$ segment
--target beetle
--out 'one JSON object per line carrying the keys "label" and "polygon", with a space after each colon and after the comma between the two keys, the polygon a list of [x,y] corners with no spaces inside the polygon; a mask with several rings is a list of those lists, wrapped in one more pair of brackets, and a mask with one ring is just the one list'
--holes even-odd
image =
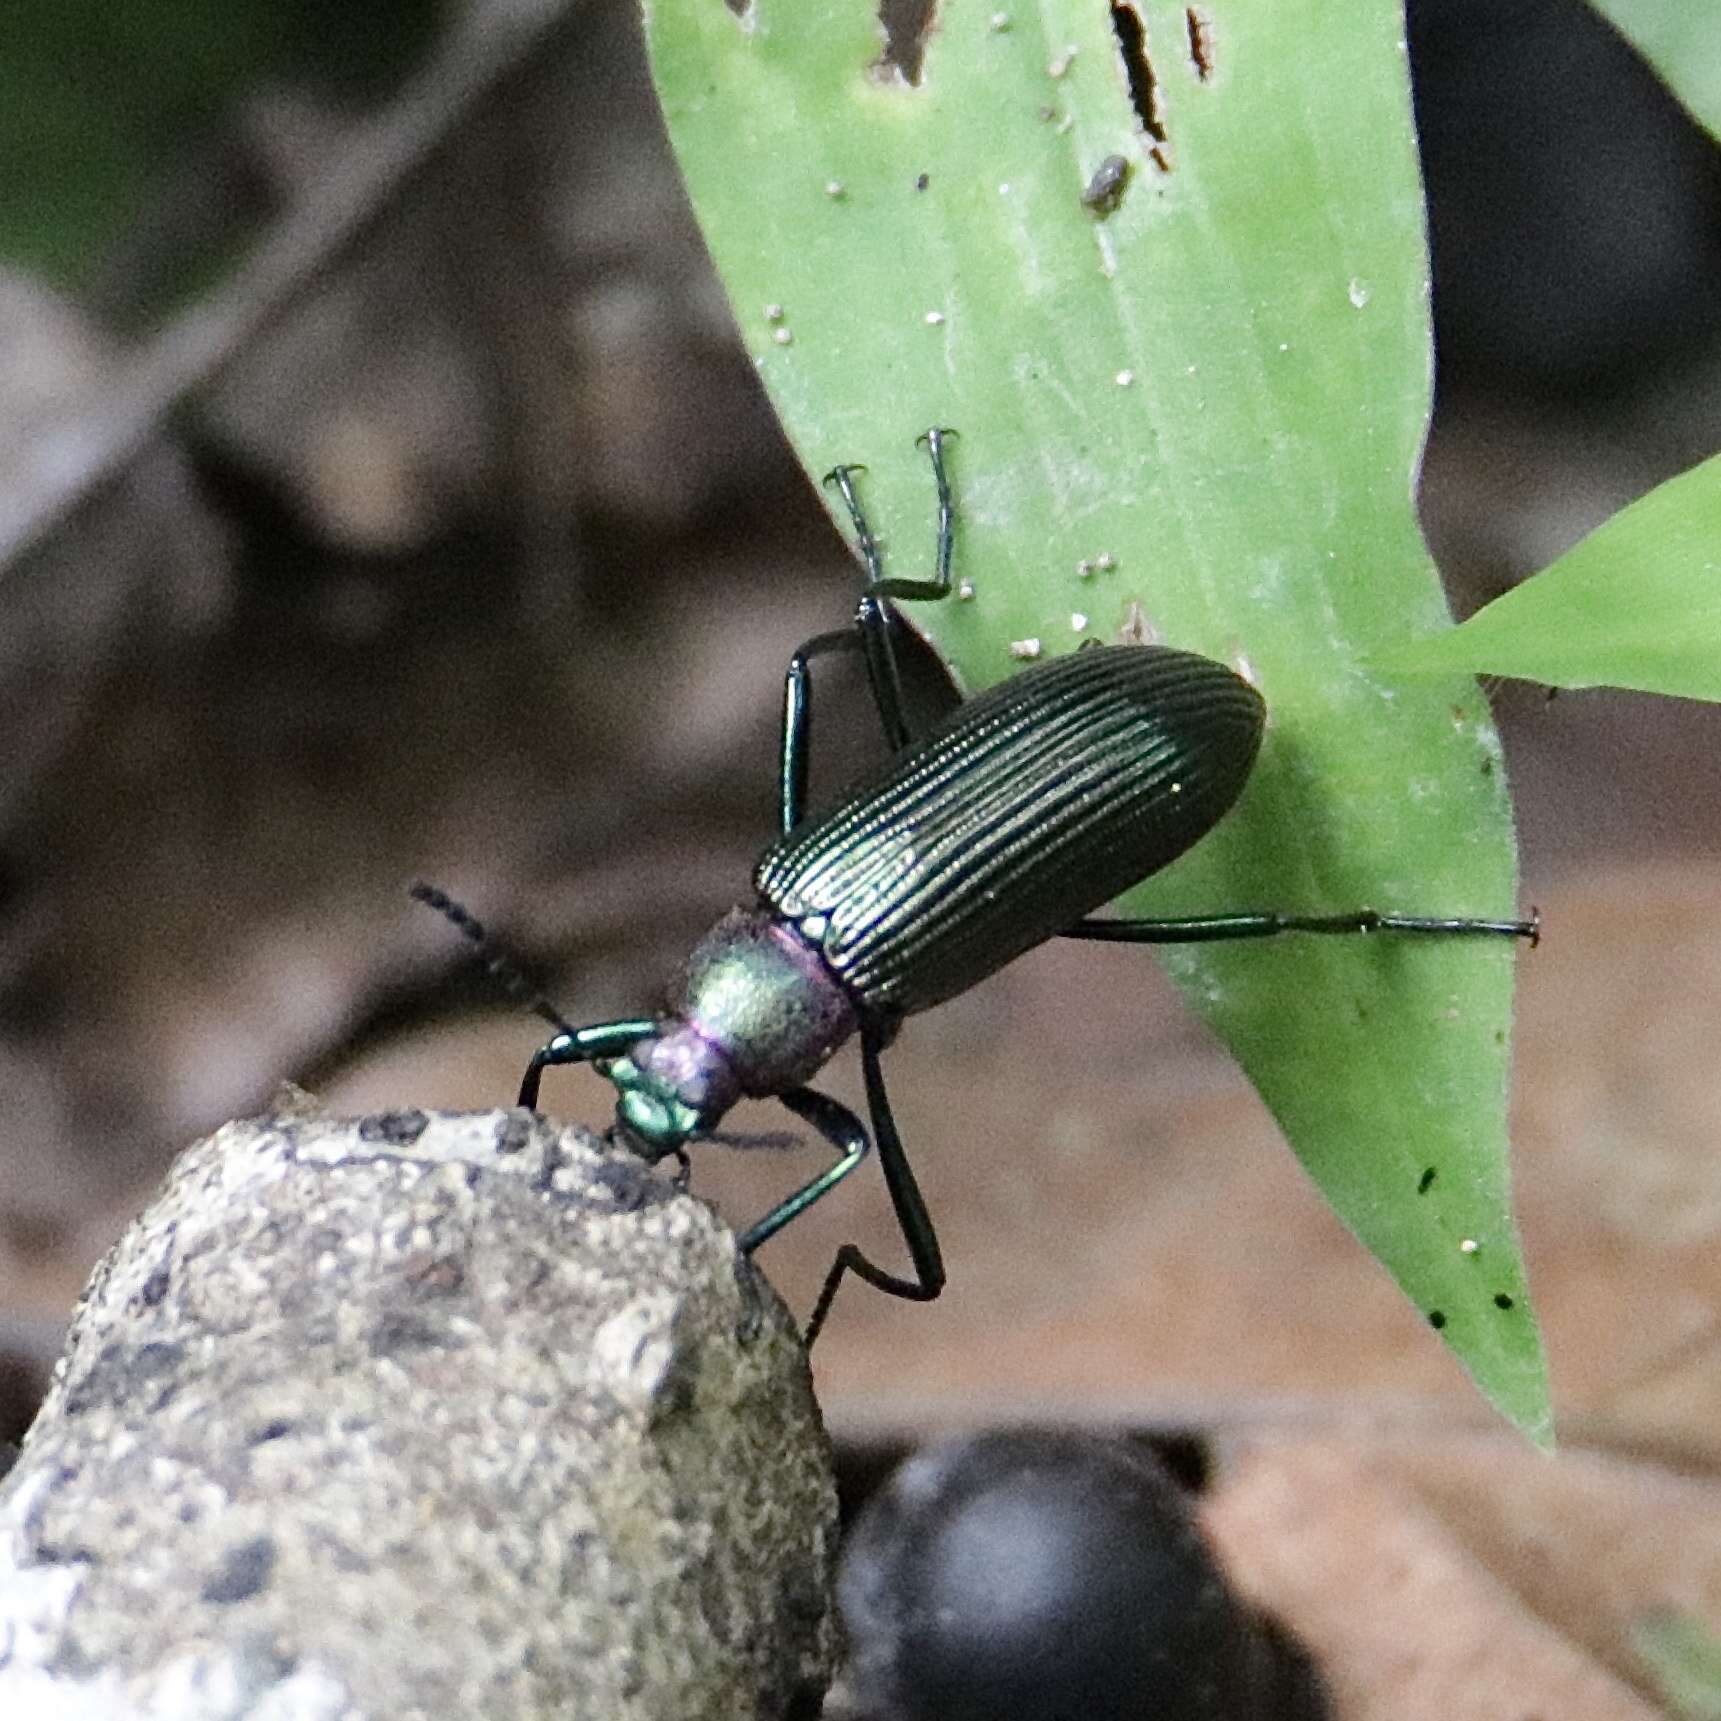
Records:
{"label": "beetle", "polygon": [[[908,731],[892,639],[895,602],[944,599],[951,591],[954,515],[944,444],[954,432],[938,427],[924,434],[938,501],[935,571],[931,579],[888,578],[848,465],[829,473],[850,517],[867,580],[851,626],[815,637],[795,653],[786,672],[778,786],[780,834],[754,867],[755,904],[732,910],[694,947],[662,1014],[574,1028],[540,1005],[560,1030],[533,1055],[518,1100],[535,1111],[545,1069],[588,1063],[617,1089],[615,1135],[651,1163],[708,1137],[741,1097],[775,1097],[835,1150],[836,1161],[750,1226],[738,1244],[749,1255],[853,1172],[874,1144],[908,1253],[913,1277],[882,1270],[851,1242],[838,1251],[808,1323],[812,1343],[847,1272],[894,1296],[925,1302],[939,1296],[946,1278],[935,1229],[901,1143],[879,1064],[903,1019],[954,997],[1050,937],[1161,943],[1382,931],[1537,939],[1538,922],[1356,912],[1320,915],[1250,912],[1177,919],[1093,919],[1091,913],[1188,851],[1238,800],[1264,734],[1265,703],[1254,685],[1218,661],[1160,644],[1091,645],[1036,664],[965,702],[918,739]],[[812,662],[839,650],[860,650],[892,759],[827,814],[806,817]],[[870,1129],[847,1107],[806,1085],[846,1041],[858,1037]],[[416,893],[482,944],[482,929],[441,893],[422,886]]]}

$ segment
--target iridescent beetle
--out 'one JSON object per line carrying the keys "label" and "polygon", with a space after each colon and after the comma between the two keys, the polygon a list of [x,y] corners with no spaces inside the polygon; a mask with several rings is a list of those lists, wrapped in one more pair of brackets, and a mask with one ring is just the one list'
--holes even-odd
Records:
{"label": "iridescent beetle", "polygon": [[[1149,944],[1259,938],[1285,933],[1537,936],[1537,922],[1411,916],[1363,910],[1329,916],[1255,912],[1182,919],[1089,919],[1088,915],[1187,852],[1237,801],[1259,750],[1266,708],[1255,687],[1220,662],[1167,646],[1098,645],[1034,665],[967,701],[920,739],[909,735],[892,642],[893,601],[942,599],[950,594],[954,515],[943,446],[953,432],[935,428],[920,439],[929,452],[939,508],[934,576],[929,580],[887,578],[848,465],[829,473],[849,512],[868,579],[852,627],[815,637],[792,657],[786,679],[780,766],[780,835],[754,868],[755,903],[723,917],[691,953],[663,1014],[572,1028],[541,1006],[561,1030],[532,1057],[518,1103],[536,1110],[544,1069],[588,1062],[618,1090],[615,1135],[652,1163],[708,1136],[741,1097],[775,1097],[831,1145],[837,1160],[746,1230],[739,1246],[749,1254],[848,1176],[869,1152],[869,1131],[849,1108],[803,1084],[858,1035],[871,1132],[912,1265],[912,1278],[882,1270],[851,1243],[839,1250],[808,1323],[812,1342],[847,1271],[896,1297],[931,1301],[946,1283],[936,1233],[893,1122],[879,1061],[903,1018],[952,998],[1053,936]],[[893,759],[826,815],[804,818],[811,715],[810,663],[819,655],[859,648]],[[439,892],[421,886],[416,893],[482,943],[482,929]]]}

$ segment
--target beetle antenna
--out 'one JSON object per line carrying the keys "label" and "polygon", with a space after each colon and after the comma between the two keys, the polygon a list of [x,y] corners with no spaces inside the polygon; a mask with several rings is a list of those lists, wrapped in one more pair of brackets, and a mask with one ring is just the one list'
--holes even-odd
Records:
{"label": "beetle antenna", "polygon": [[723,1146],[741,1149],[757,1149],[782,1152],[791,1151],[803,1145],[803,1138],[792,1132],[780,1131],[751,1132],[713,1131],[702,1138]]}
{"label": "beetle antenna", "polygon": [[476,954],[488,976],[495,980],[509,996],[523,1003],[559,1032],[572,1035],[577,1031],[542,994],[537,992],[516,961],[496,945],[481,923],[460,903],[438,888],[423,881],[415,881],[408,890],[411,898],[438,912],[476,947]]}

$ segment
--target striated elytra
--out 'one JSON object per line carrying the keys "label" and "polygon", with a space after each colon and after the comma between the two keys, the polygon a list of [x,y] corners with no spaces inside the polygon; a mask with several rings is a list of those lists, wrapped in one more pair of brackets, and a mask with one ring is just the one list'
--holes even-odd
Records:
{"label": "striated elytra", "polygon": [[799,826],[765,853],[752,880],[763,905],[804,929],[817,917],[811,943],[862,1008],[911,1013],[947,1001],[1167,865],[1211,829],[1236,801],[1254,764],[1266,711],[1257,691],[1222,664],[1190,653],[1154,646],[1095,646],[1036,665],[972,699],[828,816]]}

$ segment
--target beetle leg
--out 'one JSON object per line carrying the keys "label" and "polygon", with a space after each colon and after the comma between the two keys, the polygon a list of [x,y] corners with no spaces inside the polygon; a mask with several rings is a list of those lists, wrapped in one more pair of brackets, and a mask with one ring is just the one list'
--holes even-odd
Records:
{"label": "beetle leg", "polygon": [[856,549],[865,566],[868,587],[884,582],[882,553],[859,500],[853,481],[854,474],[867,470],[862,464],[840,464],[825,474],[822,482],[826,485],[835,485],[851,519],[856,536]]}
{"label": "beetle leg", "polygon": [[812,720],[812,688],[810,665],[812,658],[837,649],[857,650],[862,641],[852,627],[816,636],[804,644],[792,657],[785,678],[779,773],[779,820],[781,833],[786,835],[801,822],[805,809]]}
{"label": "beetle leg", "polygon": [[[824,1323],[841,1280],[851,1270],[880,1290],[909,1300],[928,1301],[940,1295],[946,1279],[935,1231],[905,1156],[888,1103],[878,1062],[879,1043],[869,1028],[862,1035],[863,1068],[881,1164],[916,1275],[911,1279],[889,1273],[872,1264],[855,1244],[846,1244],[838,1253],[815,1304],[803,1341],[810,1347]],[[839,1155],[838,1160],[751,1226],[738,1241],[742,1252],[749,1255],[858,1168],[871,1146],[866,1129],[851,1110],[814,1089],[793,1088],[778,1096],[783,1104],[815,1129]]]}
{"label": "beetle leg", "polygon": [[658,1032],[659,1024],[655,1019],[625,1019],[558,1034],[535,1053],[524,1075],[517,1104],[536,1112],[542,1073],[546,1068],[620,1056],[642,1040]]}
{"label": "beetle leg", "polygon": [[[869,587],[876,595],[891,599],[917,601],[935,601],[948,597],[951,587],[951,567],[953,554],[955,511],[943,451],[944,439],[958,434],[954,429],[934,426],[916,440],[927,448],[935,484],[938,512],[934,576],[930,579],[886,578],[877,562],[869,563]],[[852,488],[844,493],[853,517],[858,504],[853,498]]]}
{"label": "beetle leg", "polygon": [[785,836],[799,824],[805,813],[812,726],[812,659],[836,649],[862,650],[869,683],[887,743],[894,752],[904,749],[912,738],[906,721],[891,632],[897,624],[886,601],[867,594],[858,603],[855,626],[811,638],[793,656],[785,676],[779,776],[779,827]]}
{"label": "beetle leg", "polygon": [[881,549],[870,526],[853,481],[853,475],[864,468],[844,464],[826,475],[826,482],[836,486],[853,523],[857,550],[867,570],[867,586],[857,608],[855,623],[864,651],[869,681],[888,745],[899,752],[911,739],[903,708],[903,699],[891,632],[895,623],[890,600],[937,601],[950,595],[954,534],[954,505],[943,451],[944,441],[957,432],[936,426],[919,439],[928,449],[937,494],[938,516],[934,576],[921,580],[885,576]]}
{"label": "beetle leg", "polygon": [[942,1292],[946,1277],[936,1232],[901,1143],[890,1108],[879,1062],[880,1043],[875,1030],[865,1029],[862,1035],[861,1053],[868,1103],[882,1168],[914,1270],[912,1280],[877,1268],[854,1243],[843,1245],[830,1269],[810,1317],[804,1342],[810,1348],[824,1324],[844,1275],[851,1270],[879,1290],[910,1301],[932,1301]]}
{"label": "beetle leg", "polygon": [[[905,583],[885,579],[882,554],[853,483],[853,475],[865,468],[842,464],[826,474],[825,482],[836,486],[853,523],[857,551],[866,567],[867,583],[855,615],[855,637],[864,652],[868,678],[888,746],[895,752],[908,745],[909,735],[902,709],[901,685],[890,634],[892,623],[889,600],[892,595],[918,596],[923,594],[905,589]],[[943,590],[934,582],[926,582],[929,596],[943,596]],[[939,467],[940,496],[947,502],[948,486]]]}
{"label": "beetle leg", "polygon": [[871,1145],[863,1125],[853,1112],[830,1097],[807,1087],[792,1088],[777,1096],[783,1104],[814,1129],[839,1155],[837,1162],[773,1208],[745,1232],[738,1241],[742,1252],[749,1255],[843,1180],[865,1159]]}
{"label": "beetle leg", "polygon": [[937,601],[950,595],[954,537],[955,511],[943,449],[945,440],[959,433],[947,427],[932,427],[916,441],[927,448],[933,474],[938,508],[934,575],[929,579],[916,579],[885,575],[882,551],[859,498],[853,478],[866,467],[850,463],[837,466],[825,475],[824,483],[835,485],[850,517],[855,533],[856,547],[867,572],[867,589],[879,597],[915,601]]}
{"label": "beetle leg", "polygon": [[1533,948],[1540,940],[1540,916],[1533,911],[1529,921],[1410,916],[1364,909],[1329,915],[1300,915],[1272,912],[1258,912],[1176,919],[1084,919],[1065,929],[1059,936],[1096,941],[1135,943],[1190,943],[1263,938],[1290,932],[1343,935],[1365,934],[1379,931],[1418,935],[1459,936],[1485,935],[1527,939]]}
{"label": "beetle leg", "polygon": [[911,738],[904,710],[900,678],[892,638],[893,618],[888,600],[869,589],[857,606],[855,625],[863,651],[869,683],[888,747],[898,752],[906,748]]}

